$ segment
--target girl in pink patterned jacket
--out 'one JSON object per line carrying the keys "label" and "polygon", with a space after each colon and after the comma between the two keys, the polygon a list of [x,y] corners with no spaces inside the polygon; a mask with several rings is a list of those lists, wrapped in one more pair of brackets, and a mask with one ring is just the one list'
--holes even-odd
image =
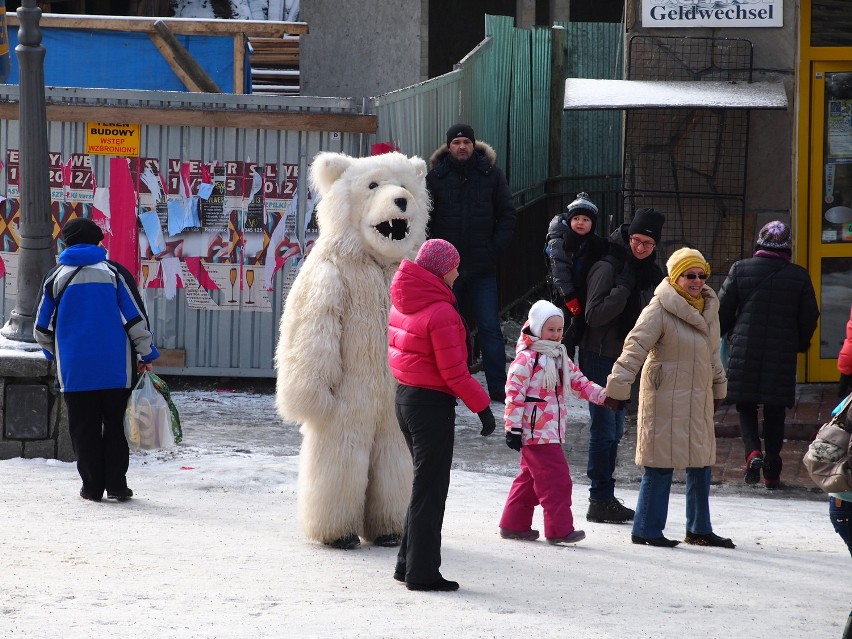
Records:
{"label": "girl in pink patterned jacket", "polygon": [[562,447],[567,420],[566,386],[581,399],[616,410],[621,402],[606,397],[604,388],[586,378],[568,356],[561,342],[564,322],[562,311],[548,301],[538,300],[530,310],[528,320],[521,331],[516,347],[516,356],[509,368],[506,389],[505,429],[507,446],[521,452],[520,471],[510,490],[499,525],[501,537],[509,539],[536,540],[540,532],[531,529],[534,507],[539,504],[543,507],[545,536],[550,544],[573,543],[585,538],[584,531],[574,529],[572,510],[572,482],[568,465]]}

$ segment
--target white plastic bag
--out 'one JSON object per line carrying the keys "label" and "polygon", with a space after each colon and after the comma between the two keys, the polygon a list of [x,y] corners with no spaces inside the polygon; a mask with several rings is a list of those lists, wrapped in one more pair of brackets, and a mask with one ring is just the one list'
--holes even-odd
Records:
{"label": "white plastic bag", "polygon": [[173,447],[175,443],[174,435],[172,429],[172,417],[167,401],[156,389],[147,370],[140,378],[129,399],[124,418],[124,431],[130,449],[134,451],[162,449]]}

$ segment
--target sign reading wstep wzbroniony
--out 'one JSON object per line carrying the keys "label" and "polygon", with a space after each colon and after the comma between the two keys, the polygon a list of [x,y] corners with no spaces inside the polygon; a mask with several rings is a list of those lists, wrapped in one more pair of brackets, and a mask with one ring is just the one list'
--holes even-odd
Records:
{"label": "sign reading wstep wzbroniony", "polygon": [[783,27],[783,0],[642,0],[642,27],[647,28],[733,27],[759,28],[764,27]]}
{"label": "sign reading wstep wzbroniony", "polygon": [[88,122],[86,122],[86,153],[90,154],[126,157],[138,157],[140,153],[140,124]]}

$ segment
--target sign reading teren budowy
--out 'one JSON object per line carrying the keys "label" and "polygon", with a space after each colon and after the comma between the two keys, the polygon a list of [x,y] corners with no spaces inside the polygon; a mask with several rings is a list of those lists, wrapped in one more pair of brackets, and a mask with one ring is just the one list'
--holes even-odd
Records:
{"label": "sign reading teren budowy", "polygon": [[86,153],[91,154],[130,157],[138,157],[140,153],[140,124],[114,123],[86,122]]}
{"label": "sign reading teren budowy", "polygon": [[646,28],[732,27],[746,27],[751,28],[783,26],[783,0],[642,0],[642,26]]}

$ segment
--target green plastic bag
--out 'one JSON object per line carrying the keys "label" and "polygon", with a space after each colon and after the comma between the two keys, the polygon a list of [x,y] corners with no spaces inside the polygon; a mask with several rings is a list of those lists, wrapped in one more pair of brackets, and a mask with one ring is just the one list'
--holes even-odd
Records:
{"label": "green plastic bag", "polygon": [[174,437],[175,443],[180,443],[182,440],[182,428],[180,423],[180,419],[178,411],[171,398],[169,389],[164,380],[152,372],[149,372],[150,377],[153,384],[157,391],[163,396],[167,403],[171,414],[171,426]]}

